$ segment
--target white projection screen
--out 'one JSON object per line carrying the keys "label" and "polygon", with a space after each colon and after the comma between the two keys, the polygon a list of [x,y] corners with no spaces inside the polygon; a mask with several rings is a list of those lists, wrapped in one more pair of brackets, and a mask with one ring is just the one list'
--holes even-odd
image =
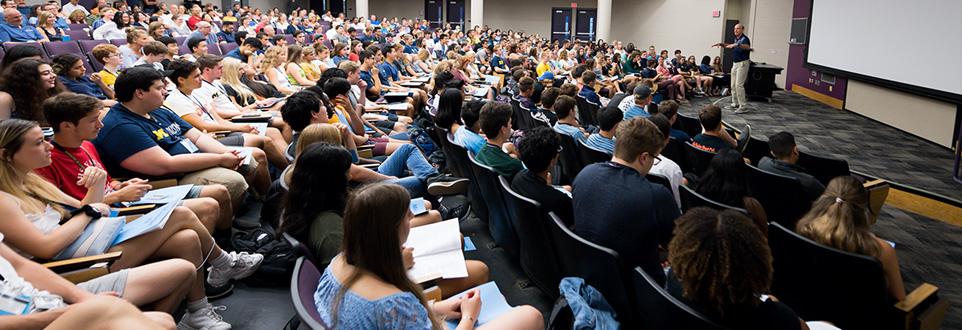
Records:
{"label": "white projection screen", "polygon": [[962,0],[813,0],[807,54],[807,64],[824,71],[962,104]]}

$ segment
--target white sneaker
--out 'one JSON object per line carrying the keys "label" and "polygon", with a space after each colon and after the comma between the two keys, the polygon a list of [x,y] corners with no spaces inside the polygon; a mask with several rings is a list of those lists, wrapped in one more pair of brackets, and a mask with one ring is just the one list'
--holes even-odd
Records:
{"label": "white sneaker", "polygon": [[240,279],[248,277],[256,271],[264,258],[261,254],[250,254],[246,252],[237,253],[232,251],[229,254],[233,259],[231,267],[222,269],[213,267],[208,268],[208,273],[207,282],[214,287],[219,287],[225,285],[232,279]]}
{"label": "white sneaker", "polygon": [[216,313],[216,310],[226,310],[226,306],[218,306],[216,307],[208,303],[207,306],[192,313],[188,311],[185,314],[177,325],[177,330],[228,330],[232,328],[230,324],[223,321],[223,317]]}
{"label": "white sneaker", "polygon": [[734,111],[734,114],[743,114],[749,112],[750,110],[751,109],[744,105],[739,107]]}
{"label": "white sneaker", "polygon": [[732,104],[724,107],[724,109],[729,110],[733,110],[738,109],[738,106],[734,104]]}

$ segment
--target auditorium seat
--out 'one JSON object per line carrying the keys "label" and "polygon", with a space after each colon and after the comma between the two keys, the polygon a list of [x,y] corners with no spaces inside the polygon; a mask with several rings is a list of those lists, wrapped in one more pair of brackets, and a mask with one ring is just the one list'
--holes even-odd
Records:
{"label": "auditorium seat", "polygon": [[770,149],[767,141],[762,140],[755,137],[749,137],[749,139],[742,155],[745,158],[749,159],[752,165],[757,165],[763,157],[772,157]]}
{"label": "auditorium seat", "polygon": [[695,117],[691,117],[683,114],[679,112],[676,117],[676,121],[673,125],[673,128],[683,131],[691,137],[694,137],[702,132],[702,128],[699,119]]}
{"label": "auditorium seat", "polygon": [[679,185],[679,192],[683,211],[687,211],[696,207],[707,207],[718,210],[732,210],[748,215],[747,210],[718,202],[700,194],[690,187],[683,185]]}
{"label": "auditorium seat", "polygon": [[716,153],[697,148],[688,142],[684,142],[684,147],[692,173],[699,176],[703,175],[708,168]]}
{"label": "auditorium seat", "polygon": [[747,164],[749,176],[749,189],[753,197],[761,203],[769,220],[777,222],[793,229],[796,223],[811,207],[812,201],[806,198],[798,178],[777,174],[762,170],[752,165]]}
{"label": "auditorium seat", "polygon": [[508,253],[512,257],[516,260],[519,256],[518,238],[507,212],[503,194],[499,182],[498,175],[494,170],[487,166],[479,163],[472,155],[468,154],[469,164],[474,174],[475,180],[471,183],[476,185],[483,196],[488,213],[487,223],[492,239]]}
{"label": "auditorium seat", "polygon": [[3,42],[2,46],[7,53],[13,47],[22,45],[31,47],[41,50],[42,54],[45,59],[49,59],[50,58],[46,53],[40,42]]}
{"label": "auditorium seat", "polygon": [[579,95],[575,97],[577,106],[577,113],[579,121],[583,126],[587,125],[591,125],[598,126],[597,116],[600,106],[587,101],[587,100]]}
{"label": "auditorium seat", "polygon": [[107,41],[103,40],[78,40],[77,42],[84,53],[91,52],[94,47],[98,45],[107,43]]}
{"label": "auditorium seat", "polygon": [[736,148],[740,153],[744,155],[751,137],[752,129],[750,124],[746,124],[744,128],[737,134],[737,144]]}
{"label": "auditorium seat", "polygon": [[631,273],[632,283],[635,298],[636,312],[642,329],[686,329],[721,330],[726,328],[714,322],[704,315],[670,294],[653,279],[640,267],[636,267]]}
{"label": "auditorium seat", "polygon": [[618,253],[613,250],[591,242],[577,235],[565,226],[561,219],[553,213],[549,213],[551,220],[550,226],[551,238],[555,245],[555,250],[559,258],[563,277],[579,277],[600,292],[615,311],[619,322],[623,328],[632,328],[636,317],[633,306],[634,291],[630,285],[630,270],[622,264]]}
{"label": "auditorium seat", "polygon": [[[185,41],[186,43],[187,37],[185,36],[176,36],[174,38],[178,45],[184,45]],[[182,46],[181,48],[187,48]]]}
{"label": "auditorium seat", "polygon": [[588,146],[581,142],[575,142],[577,146],[582,158],[586,165],[596,163],[609,161],[613,157],[605,152]]}
{"label": "auditorium seat", "polygon": [[559,295],[558,287],[561,278],[558,260],[548,233],[548,223],[550,219],[539,203],[524,196],[512,190],[507,180],[503,177],[499,176],[500,185],[504,191],[509,212],[520,243],[520,255],[519,259],[521,267],[525,273],[538,288],[552,299],[556,299]]}
{"label": "auditorium seat", "polygon": [[575,141],[571,136],[564,134],[558,134],[561,150],[558,163],[561,169],[561,176],[559,174],[560,184],[564,185],[571,184],[579,172],[585,167],[585,163],[581,156]]}
{"label": "auditorium seat", "polygon": [[320,280],[321,272],[314,263],[304,257],[299,257],[295,264],[290,285],[292,302],[296,313],[295,317],[309,329],[324,329],[328,328],[321,319],[315,303],[314,294],[317,288],[317,284]]}
{"label": "auditorium seat", "polygon": [[91,40],[92,38],[89,32],[85,30],[67,30],[69,31],[65,31],[67,35],[69,35],[72,41],[83,40]]}
{"label": "auditorium seat", "polygon": [[113,39],[109,40],[110,43],[118,47],[122,46],[127,44],[127,41],[124,39]]}
{"label": "auditorium seat", "polygon": [[652,183],[660,185],[666,188],[670,192],[672,192],[670,180],[668,178],[661,175],[653,174],[650,173],[645,176],[648,181]]}
{"label": "auditorium seat", "polygon": [[688,159],[686,147],[684,146],[684,142],[671,137],[666,145],[661,152],[661,156],[670,159],[676,163],[684,173],[688,173],[694,171]]}
{"label": "auditorium seat", "polygon": [[69,22],[68,27],[70,31],[85,30],[89,30],[89,26],[86,24],[80,23],[74,24],[76,23],[70,23]]}
{"label": "auditorium seat", "polygon": [[314,255],[313,251],[307,245],[285,232],[282,235],[283,239],[288,243],[297,254],[306,258],[310,261],[315,265],[320,264]]}
{"label": "auditorium seat", "polygon": [[94,71],[89,59],[81,50],[79,44],[74,41],[63,41],[59,42],[53,41],[55,42],[48,42],[42,43],[46,53],[52,58],[56,56],[69,53],[74,54],[80,57],[86,69],[86,75],[88,76],[93,73],[98,71]]}
{"label": "auditorium seat", "polygon": [[96,60],[95,57],[92,52],[86,52],[85,57],[86,55],[87,61],[90,65],[90,68],[94,70],[91,72],[98,72],[102,70],[103,68],[103,64]]}
{"label": "auditorium seat", "polygon": [[441,145],[446,158],[446,167],[456,176],[469,179],[468,192],[468,196],[470,203],[472,212],[483,222],[488,222],[488,210],[486,209],[484,199],[476,182],[473,171],[469,164],[468,151],[464,148],[454,143],[445,129],[438,129],[439,132],[444,138]]}
{"label": "auditorium seat", "polygon": [[238,48],[238,44],[234,43],[222,43],[218,45],[218,47],[222,54],[225,55],[237,48]]}
{"label": "auditorium seat", "polygon": [[292,34],[281,34],[281,36],[283,36],[286,41],[288,45],[292,45],[296,44],[296,41]]}
{"label": "auditorium seat", "polygon": [[834,178],[838,176],[845,176],[850,175],[850,170],[847,161],[839,159],[834,159],[815,155],[799,151],[799,158],[796,165],[803,167],[806,171],[824,185],[826,185]]}
{"label": "auditorium seat", "polygon": [[949,302],[937,297],[938,288],[926,283],[908,295],[903,302],[895,302],[888,294],[882,264],[875,258],[847,252],[823,245],[797,234],[778,223],[771,223],[769,227],[769,242],[772,251],[774,272],[772,292],[779,300],[792,308],[802,319],[828,321],[843,329],[939,329]]}

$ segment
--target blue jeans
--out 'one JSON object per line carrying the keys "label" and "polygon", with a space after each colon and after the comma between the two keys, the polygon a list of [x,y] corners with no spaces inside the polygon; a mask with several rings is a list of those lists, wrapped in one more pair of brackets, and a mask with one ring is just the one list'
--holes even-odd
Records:
{"label": "blue jeans", "polygon": [[[403,144],[388,157],[378,168],[378,173],[385,175],[399,177],[398,179],[388,181],[405,187],[414,197],[422,197],[427,195],[425,181],[430,177],[439,173],[425,158],[418,148],[411,144]],[[413,175],[408,177],[400,178],[405,174],[405,170],[409,170]]]}

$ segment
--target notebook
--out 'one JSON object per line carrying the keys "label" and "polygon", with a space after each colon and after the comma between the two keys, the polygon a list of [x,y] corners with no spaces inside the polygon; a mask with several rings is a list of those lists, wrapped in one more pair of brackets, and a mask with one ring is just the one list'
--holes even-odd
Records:
{"label": "notebook", "polygon": [[406,97],[410,96],[410,93],[406,91],[402,92],[390,92],[386,93],[383,95],[385,98],[390,97]]}
{"label": "notebook", "polygon": [[[481,326],[502,314],[509,311],[512,307],[508,303],[494,281],[492,281],[468,290],[451,297],[457,297],[464,296],[470,290],[478,289],[481,296],[481,307],[476,324],[476,326]],[[449,329],[454,329],[457,327],[459,320],[450,320],[445,322]]]}
{"label": "notebook", "polygon": [[400,103],[396,103],[388,104],[387,106],[389,111],[404,111],[408,109],[408,104],[404,102],[398,102]]}
{"label": "notebook", "polygon": [[254,148],[250,147],[241,147],[227,146],[228,149],[235,150],[239,151],[239,155],[242,159],[241,165],[250,165],[252,161],[252,152]]}
{"label": "notebook", "polygon": [[142,235],[162,229],[168,220],[172,212],[180,203],[170,202],[136,219],[125,224],[117,237],[114,241],[113,245],[119,244],[125,241]]}
{"label": "notebook", "polygon": [[486,97],[491,86],[487,85],[481,85],[480,87],[476,88],[474,92],[471,94],[475,97],[479,97],[480,98]]}
{"label": "notebook", "polygon": [[468,276],[461,244],[461,237],[458,219],[452,219],[428,225],[411,228],[407,241],[402,245],[412,248],[415,264],[408,272],[408,276],[417,284],[427,279],[435,278],[439,275],[443,278],[462,278]]}
{"label": "notebook", "polygon": [[173,202],[178,202],[186,197],[186,196],[194,186],[193,184],[189,184],[185,185],[181,185],[159,189],[149,190],[140,200],[132,202],[125,202],[124,205],[131,206],[149,204],[167,204]]}
{"label": "notebook", "polygon": [[269,124],[267,123],[250,123],[247,125],[253,126],[257,131],[259,136],[265,136],[266,132],[267,129]]}

